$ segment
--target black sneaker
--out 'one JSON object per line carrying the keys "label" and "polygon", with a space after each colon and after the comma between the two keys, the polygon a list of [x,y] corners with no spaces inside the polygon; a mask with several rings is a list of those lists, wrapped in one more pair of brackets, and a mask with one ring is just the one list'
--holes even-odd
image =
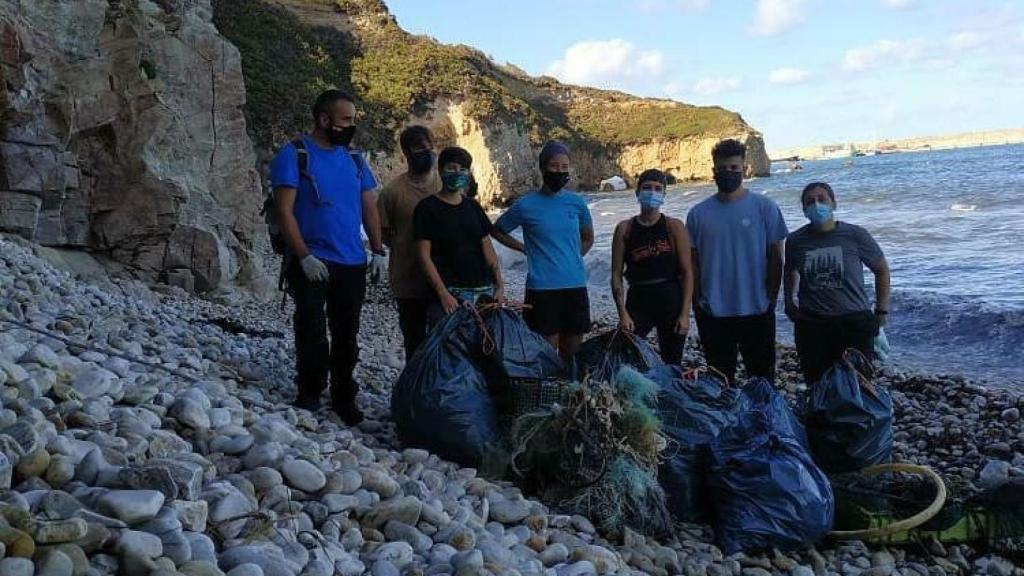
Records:
{"label": "black sneaker", "polygon": [[307,410],[311,412],[316,412],[321,406],[321,401],[319,396],[303,396],[299,395],[296,399],[293,404],[296,408]]}
{"label": "black sneaker", "polygon": [[354,400],[346,402],[337,402],[333,403],[332,407],[344,423],[350,427],[356,426],[365,420],[363,412],[359,409]]}

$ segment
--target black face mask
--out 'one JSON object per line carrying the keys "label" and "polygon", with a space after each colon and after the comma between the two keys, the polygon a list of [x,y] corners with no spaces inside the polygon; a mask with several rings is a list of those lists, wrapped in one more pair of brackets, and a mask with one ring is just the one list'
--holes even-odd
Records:
{"label": "black face mask", "polygon": [[726,194],[730,194],[740,189],[743,181],[743,173],[738,171],[728,171],[724,170],[714,172],[714,180],[719,191]]}
{"label": "black face mask", "polygon": [[413,152],[407,156],[407,160],[409,171],[416,174],[424,174],[430,171],[433,166],[433,153],[430,149]]}
{"label": "black face mask", "polygon": [[555,193],[561,190],[570,180],[570,174],[567,172],[563,172],[543,171],[543,180],[545,188],[551,193]]}
{"label": "black face mask", "polygon": [[356,130],[354,124],[343,128],[329,127],[327,131],[329,141],[336,146],[343,146],[348,147],[352,140]]}

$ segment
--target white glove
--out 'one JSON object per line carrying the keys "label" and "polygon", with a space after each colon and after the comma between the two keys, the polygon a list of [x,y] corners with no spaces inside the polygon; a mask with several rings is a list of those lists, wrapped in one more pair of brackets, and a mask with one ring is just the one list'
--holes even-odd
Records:
{"label": "white glove", "polygon": [[314,282],[324,282],[328,280],[329,276],[329,271],[324,263],[311,254],[309,254],[300,260],[300,264],[304,274],[309,281]]}
{"label": "white glove", "polygon": [[373,253],[368,267],[369,271],[369,275],[371,283],[377,283],[387,278],[387,258],[386,254]]}

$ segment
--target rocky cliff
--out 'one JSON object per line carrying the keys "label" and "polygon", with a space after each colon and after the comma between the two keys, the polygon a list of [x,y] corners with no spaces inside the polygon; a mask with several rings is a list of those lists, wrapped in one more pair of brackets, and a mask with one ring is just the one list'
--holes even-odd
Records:
{"label": "rocky cliff", "polygon": [[138,276],[204,292],[223,283],[263,276],[256,246],[263,235],[258,209],[262,199],[260,168],[278,146],[309,127],[309,103],[325,88],[335,86],[352,91],[360,102],[359,144],[368,150],[382,181],[405,168],[394,141],[400,128],[417,121],[433,126],[441,145],[460,144],[472,152],[483,203],[500,205],[538,184],[537,152],[547,138],[561,138],[573,145],[578,183],[586,189],[613,173],[631,178],[647,167],[661,167],[678,179],[702,179],[710,176],[710,147],[721,137],[740,137],[751,143],[751,173],[768,173],[761,137],[735,112],[565,85],[550,78],[534,78],[513,67],[499,65],[472,47],[446,45],[403,31],[380,0],[0,0],[0,231],[12,231],[44,245],[86,250],[119,261]]}
{"label": "rocky cliff", "polygon": [[737,137],[750,144],[749,173],[767,176],[770,167],[761,136],[737,114],[718,107],[698,107],[666,100],[642,99],[622,93],[566,85],[548,77],[534,78],[511,66],[498,65],[474,48],[441,44],[430,38],[406,33],[380,0],[214,0],[217,28],[240,48],[248,95],[247,112],[251,131],[262,156],[268,157],[276,147],[308,126],[308,106],[319,90],[334,84],[356,94],[362,115],[358,143],[373,152],[378,175],[385,179],[405,168],[395,148],[396,133],[408,123],[428,123],[440,137],[440,145],[457,144],[468,149],[475,157],[474,172],[481,185],[481,199],[488,204],[502,204],[538,184],[537,151],[546,139],[554,137],[568,141],[575,150],[575,169],[580,187],[594,188],[600,180],[616,173],[630,179],[646,168],[660,167],[679,180],[704,180],[711,176],[710,148],[722,137]]}
{"label": "rocky cliff", "polygon": [[238,51],[212,25],[210,0],[0,0],[0,57],[4,82],[0,90],[0,230],[14,231],[45,245],[83,248],[111,256],[145,277],[160,278],[198,291],[247,274],[256,264],[250,251],[257,228],[260,184],[242,110],[245,94]]}

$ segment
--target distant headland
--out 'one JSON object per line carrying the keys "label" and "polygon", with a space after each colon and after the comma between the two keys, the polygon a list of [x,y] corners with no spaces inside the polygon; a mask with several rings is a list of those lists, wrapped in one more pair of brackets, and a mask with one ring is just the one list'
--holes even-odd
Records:
{"label": "distant headland", "polygon": [[771,161],[804,160],[811,160],[906,152],[1024,143],[1024,128],[1017,128],[917,137],[902,139],[891,139],[854,143],[845,143],[827,144],[772,150],[770,154]]}

